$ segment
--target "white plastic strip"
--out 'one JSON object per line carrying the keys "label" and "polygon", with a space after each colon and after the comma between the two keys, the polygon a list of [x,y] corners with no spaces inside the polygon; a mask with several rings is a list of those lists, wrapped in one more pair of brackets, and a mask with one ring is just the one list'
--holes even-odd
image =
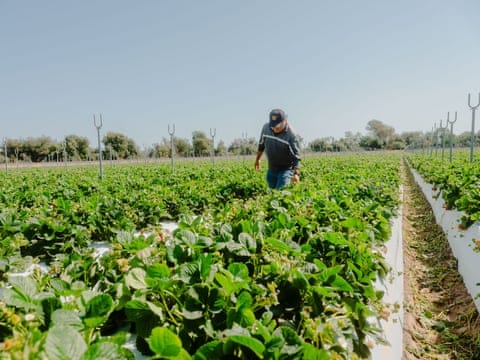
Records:
{"label": "white plastic strip", "polygon": [[[385,339],[390,345],[377,344],[372,350],[372,354],[371,358],[374,360],[401,360],[403,351],[403,296],[404,292],[403,265],[403,245],[402,226],[403,228],[402,213],[403,209],[401,205],[399,211],[399,215],[393,219],[391,237],[385,244],[386,252],[384,256],[387,263],[392,269],[391,273],[387,275],[386,279],[377,279],[375,286],[377,290],[382,290],[385,294],[383,300],[391,308],[398,307],[398,311],[391,313],[387,320],[379,319],[377,325],[383,330]],[[400,188],[400,194],[403,194],[403,188]]]}
{"label": "white plastic strip", "polygon": [[466,230],[462,230],[458,228],[463,213],[455,210],[446,210],[444,207],[444,202],[439,193],[438,190],[434,190],[432,185],[425,182],[415,169],[411,169],[415,179],[431,206],[437,222],[442,228],[448,239],[452,251],[458,262],[458,270],[462,277],[466,287],[475,302],[476,307],[480,312],[480,299],[478,295],[480,292],[480,287],[476,284],[480,282],[479,268],[480,254],[474,251],[473,241],[480,240],[480,224],[476,222]]}

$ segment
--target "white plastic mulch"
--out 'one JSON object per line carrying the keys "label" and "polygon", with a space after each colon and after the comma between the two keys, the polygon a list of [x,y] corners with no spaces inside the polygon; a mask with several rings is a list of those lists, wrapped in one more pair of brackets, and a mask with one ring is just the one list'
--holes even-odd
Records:
{"label": "white plastic mulch", "polygon": [[[403,351],[403,293],[404,289],[403,282],[403,248],[402,244],[403,240],[402,233],[402,206],[400,206],[397,217],[394,218],[391,225],[392,227],[391,237],[385,244],[386,250],[384,254],[385,260],[392,270],[390,274],[383,280],[378,278],[375,285],[376,289],[384,291],[384,302],[391,307],[391,313],[387,320],[380,319],[376,319],[378,327],[382,329],[385,340],[389,343],[389,345],[377,344],[372,350],[371,358],[374,360],[401,360]],[[395,305],[399,311],[392,310]],[[400,187],[400,194],[404,190]]]}
{"label": "white plastic mulch", "polygon": [[475,252],[473,241],[480,240],[480,224],[476,222],[466,230],[460,230],[458,227],[463,213],[456,210],[446,210],[444,207],[445,202],[441,197],[438,190],[433,190],[433,186],[425,182],[421,176],[416,171],[412,169],[415,180],[418,183],[430,204],[434,213],[437,222],[442,228],[448,239],[452,251],[458,262],[458,270],[462,277],[465,285],[468,291],[474,300],[477,310],[480,311],[480,298],[477,297],[480,292],[480,286],[477,285],[480,281],[479,269],[480,253]]}

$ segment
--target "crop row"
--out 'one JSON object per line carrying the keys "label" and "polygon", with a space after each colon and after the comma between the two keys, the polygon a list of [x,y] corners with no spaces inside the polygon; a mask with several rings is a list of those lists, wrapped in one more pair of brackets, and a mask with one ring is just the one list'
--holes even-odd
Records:
{"label": "crop row", "polygon": [[451,162],[434,156],[422,153],[413,153],[408,155],[408,160],[412,167],[418,171],[427,182],[433,185],[436,190],[440,190],[438,194],[444,198],[446,209],[455,209],[464,213],[460,226],[462,228],[467,228],[476,221],[480,221],[480,161],[470,162],[467,151],[456,151]]}
{"label": "crop row", "polygon": [[[43,358],[56,359],[133,359],[133,354],[124,346],[131,334],[135,334],[137,348],[144,353],[167,359],[331,359],[367,358],[374,341],[381,341],[381,333],[368,318],[385,316],[387,310],[373,284],[377,276],[384,276],[388,270],[378,249],[390,235],[390,222],[398,206],[399,156],[382,154],[308,158],[304,161],[301,183],[281,191],[266,190],[263,173],[255,173],[240,162],[219,163],[213,170],[208,164],[182,164],[172,174],[168,166],[130,165],[108,168],[103,180],[99,181],[93,168],[19,170],[3,178],[0,218],[0,272],[1,276],[0,327],[1,357],[5,359]],[[161,227],[164,220],[178,221],[178,227],[172,234]],[[102,257],[95,253],[94,244],[107,243],[110,249]],[[40,263],[29,276],[19,276],[19,272]]]}

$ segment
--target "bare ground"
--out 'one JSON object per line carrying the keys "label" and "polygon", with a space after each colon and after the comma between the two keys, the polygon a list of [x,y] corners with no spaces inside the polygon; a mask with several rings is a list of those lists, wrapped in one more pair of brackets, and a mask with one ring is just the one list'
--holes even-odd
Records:
{"label": "bare ground", "polygon": [[403,211],[404,273],[404,343],[403,360],[429,359],[480,359],[480,318],[471,296],[469,295],[457,270],[457,262],[452,253],[441,227],[437,225],[431,208],[405,164],[401,173],[404,186]]}

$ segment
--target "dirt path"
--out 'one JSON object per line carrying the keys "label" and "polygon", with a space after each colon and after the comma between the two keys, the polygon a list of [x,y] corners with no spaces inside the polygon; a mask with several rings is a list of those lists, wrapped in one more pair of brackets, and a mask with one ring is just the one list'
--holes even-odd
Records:
{"label": "dirt path", "polygon": [[457,270],[457,263],[449,247],[448,242],[441,228],[437,225],[431,208],[405,164],[402,170],[402,179],[404,186],[403,217],[404,265],[405,272],[404,281],[405,292],[404,307],[404,347],[403,360],[430,359],[480,359],[480,318],[472,299],[468,293]]}

